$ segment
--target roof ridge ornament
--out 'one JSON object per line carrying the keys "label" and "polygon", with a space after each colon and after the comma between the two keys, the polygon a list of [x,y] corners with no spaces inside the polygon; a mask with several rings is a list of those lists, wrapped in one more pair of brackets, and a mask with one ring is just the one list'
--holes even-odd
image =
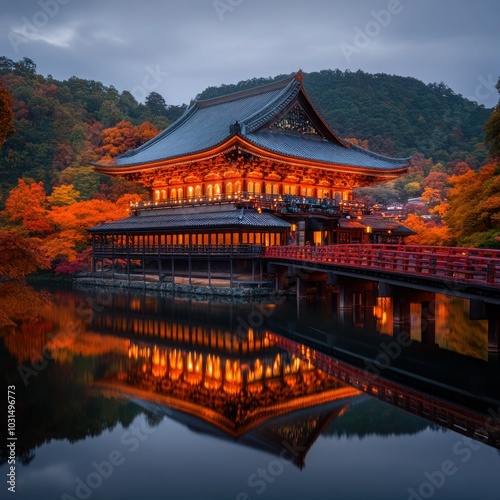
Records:
{"label": "roof ridge ornament", "polygon": [[231,134],[237,134],[241,133],[241,125],[237,120],[234,124],[230,124],[229,130]]}
{"label": "roof ridge ornament", "polygon": [[295,78],[297,81],[302,83],[303,81],[303,77],[304,77],[302,69],[299,69],[297,73],[296,74]]}

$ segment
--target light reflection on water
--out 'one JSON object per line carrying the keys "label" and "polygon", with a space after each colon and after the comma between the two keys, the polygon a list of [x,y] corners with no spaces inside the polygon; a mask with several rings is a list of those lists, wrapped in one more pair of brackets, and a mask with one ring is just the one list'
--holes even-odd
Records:
{"label": "light reflection on water", "polygon": [[[332,488],[340,498],[406,498],[428,480],[424,473],[438,470],[444,460],[452,460],[458,472],[434,491],[454,498],[487,497],[494,488],[500,457],[496,449],[437,425],[436,420],[416,417],[414,409],[401,410],[393,397],[390,405],[380,400],[380,386],[355,385],[352,369],[319,353],[322,345],[354,341],[364,350],[379,348],[381,339],[394,339],[403,328],[408,330],[420,357],[427,347],[420,343],[429,303],[408,300],[404,308],[391,297],[374,297],[366,293],[343,308],[335,300],[298,305],[293,301],[277,306],[220,303],[179,298],[173,300],[155,295],[61,292],[55,305],[43,307],[39,318],[3,334],[0,365],[10,384],[14,380],[19,393],[18,420],[18,498],[59,498],[89,491],[89,498],[244,498],[332,498]],[[494,369],[487,361],[487,320],[469,320],[469,301],[436,295],[432,308],[433,337],[440,348],[470,356],[476,386],[482,383],[477,375]],[[117,461],[110,476],[85,482],[98,463]],[[295,334],[295,340],[288,340],[272,328],[277,324]],[[314,347],[307,346],[307,330],[315,327]],[[486,396],[499,401],[498,387],[493,384]]]}

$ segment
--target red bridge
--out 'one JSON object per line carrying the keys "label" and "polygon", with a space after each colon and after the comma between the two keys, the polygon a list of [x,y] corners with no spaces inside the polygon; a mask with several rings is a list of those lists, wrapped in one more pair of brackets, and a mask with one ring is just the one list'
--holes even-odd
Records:
{"label": "red bridge", "polygon": [[283,264],[340,274],[413,284],[419,284],[468,292],[474,295],[493,297],[500,296],[500,250],[402,245],[354,244],[348,245],[320,246],[285,246],[267,247],[264,252],[264,258],[277,264]]}

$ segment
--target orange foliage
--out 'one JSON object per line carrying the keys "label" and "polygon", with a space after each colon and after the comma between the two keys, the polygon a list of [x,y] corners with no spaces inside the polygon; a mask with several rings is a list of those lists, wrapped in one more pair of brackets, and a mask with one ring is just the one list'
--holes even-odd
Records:
{"label": "orange foliage", "polygon": [[77,254],[82,251],[88,246],[90,237],[86,229],[102,223],[127,217],[130,202],[140,201],[139,195],[124,195],[118,199],[116,203],[96,199],[78,202],[69,205],[57,207],[53,206],[47,217],[59,231],[47,237],[43,245],[47,258],[52,262],[59,260],[74,262],[77,258]]}
{"label": "orange foliage", "polygon": [[45,192],[43,182],[36,183],[33,179],[19,179],[17,187],[11,190],[5,204],[6,209],[2,212],[2,216],[10,222],[15,223],[21,223],[23,229],[30,234],[45,234],[51,232],[54,228],[46,221],[48,202]]}
{"label": "orange foliage", "polygon": [[157,135],[159,131],[154,125],[149,122],[145,122],[138,126],[134,126],[130,122],[123,120],[114,127],[106,128],[102,133],[102,146],[96,151],[105,158],[113,158],[131,149],[135,149]]}
{"label": "orange foliage", "polygon": [[406,243],[411,244],[437,246],[449,245],[451,237],[449,229],[446,225],[438,224],[433,221],[425,221],[419,216],[414,214],[410,214],[403,224],[409,228],[418,233],[406,238]]}

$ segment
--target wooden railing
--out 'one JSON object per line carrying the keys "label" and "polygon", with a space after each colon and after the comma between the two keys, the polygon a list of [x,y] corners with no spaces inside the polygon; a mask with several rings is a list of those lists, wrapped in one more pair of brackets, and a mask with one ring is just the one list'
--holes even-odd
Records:
{"label": "wooden railing", "polygon": [[278,346],[306,361],[311,361],[314,366],[343,382],[385,402],[431,421],[438,423],[439,425],[489,444],[500,449],[500,430],[492,418],[485,414],[459,406],[436,396],[410,388],[398,382],[389,380],[379,375],[372,374],[369,370],[363,369],[350,365],[305,345],[269,332],[269,338]]}
{"label": "wooden railing", "polygon": [[432,247],[428,246],[360,244],[353,245],[315,246],[276,246],[266,248],[263,256],[267,258],[314,262],[331,264],[337,266],[375,270],[382,270],[386,272],[427,277],[465,283],[481,284],[494,287],[500,286],[500,250],[475,249],[452,247]]}
{"label": "wooden railing", "polygon": [[229,245],[140,245],[94,244],[94,254],[109,257],[113,255],[144,255],[148,256],[193,255],[248,255],[259,256],[262,252],[262,245],[249,244]]}

